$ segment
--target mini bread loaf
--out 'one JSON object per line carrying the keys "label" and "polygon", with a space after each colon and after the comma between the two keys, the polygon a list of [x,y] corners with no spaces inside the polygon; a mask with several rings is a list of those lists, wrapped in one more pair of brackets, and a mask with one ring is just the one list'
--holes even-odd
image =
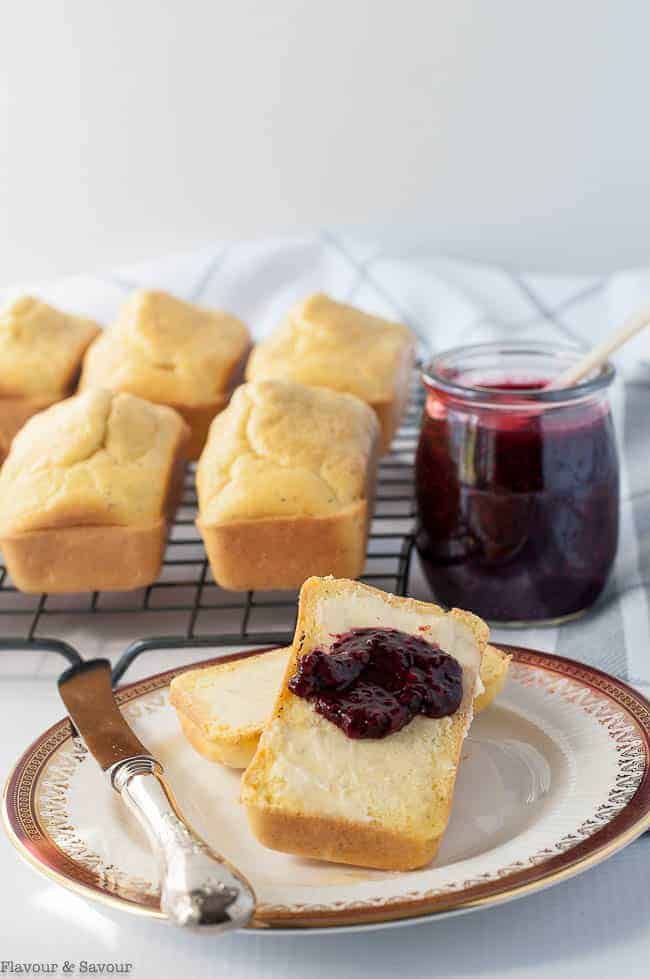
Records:
{"label": "mini bread loaf", "polygon": [[100,331],[100,327],[90,320],[64,313],[35,298],[25,296],[16,300],[0,312],[0,464],[7,454],[14,435],[31,416],[56,402],[68,397],[74,390],[85,350]]}
{"label": "mini bread loaf", "polygon": [[52,406],[29,420],[15,438],[0,475],[0,543],[8,570],[16,587],[25,592],[65,592],[133,589],[151,583],[157,577],[165,548],[167,525],[181,492],[185,448],[189,434],[180,416],[170,408],[157,406],[130,395],[94,389]]}
{"label": "mini bread loaf", "polygon": [[[272,714],[274,704],[292,651],[287,647],[207,667],[188,670],[173,678],[170,685],[170,703],[175,707],[183,734],[198,752],[206,758],[234,768],[246,768],[252,759],[263,730]],[[484,690],[474,699],[474,715],[483,711],[493,702],[505,683],[511,656],[495,647],[487,645],[482,659],[480,675]]]}
{"label": "mini bread loaf", "polygon": [[380,421],[382,451],[387,451],[407,405],[415,347],[414,335],[406,326],[367,314],[349,305],[336,302],[324,294],[315,294],[293,308],[276,331],[254,348],[248,363],[246,375],[249,380],[277,379],[324,387],[356,395],[374,409]]}
{"label": "mini bread loaf", "polygon": [[[473,715],[473,701],[480,687],[480,664],[489,633],[486,624],[469,613],[456,610],[446,613],[434,605],[389,595],[357,582],[312,578],[303,585],[292,652],[277,702],[242,782],[242,796],[252,830],[260,842],[270,848],[307,857],[388,870],[406,870],[424,866],[434,857],[448,822],[462,745]],[[462,667],[462,700],[453,714],[435,719],[419,714],[398,731],[379,739],[350,739],[340,728],[317,712],[312,703],[290,692],[288,684],[300,660],[316,647],[326,651],[337,637],[359,627],[396,629],[437,645]]]}
{"label": "mini bread loaf", "polygon": [[92,344],[84,360],[81,388],[98,387],[127,392],[156,403],[174,407],[183,417],[192,432],[187,452],[191,459],[199,458],[211,421],[227,404],[233,389],[242,377],[244,364],[250,347],[250,336],[246,326],[234,317],[220,311],[205,309],[162,292],[140,290],[123,305],[116,322]]}
{"label": "mini bread loaf", "polygon": [[249,383],[237,389],[228,408],[215,419],[197,469],[199,516],[197,521],[217,584],[233,590],[298,588],[311,573],[358,576],[363,570],[375,475],[378,437],[378,421],[368,406],[352,395],[277,381]]}

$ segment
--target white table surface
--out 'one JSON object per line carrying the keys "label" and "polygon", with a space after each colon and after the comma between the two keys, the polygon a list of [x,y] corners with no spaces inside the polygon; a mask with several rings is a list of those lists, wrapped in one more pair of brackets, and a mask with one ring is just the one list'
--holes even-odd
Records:
{"label": "white table surface", "polygon": [[[227,976],[231,979],[254,977],[395,977],[538,977],[599,979],[613,975],[634,979],[650,976],[650,836],[641,839],[605,864],[552,889],[499,908],[431,923],[356,934],[298,935],[234,935],[218,938],[181,934],[164,925],[113,912],[64,891],[19,862],[8,840],[0,833],[0,977],[3,961],[133,963],[131,975],[140,977]],[[593,340],[649,294],[650,272],[620,276],[607,282],[520,280],[504,272],[420,258],[408,263],[389,262],[364,245],[318,236],[303,240],[232,246],[227,251],[128,270],[128,280],[75,279],[56,284],[43,293],[49,300],[107,321],[133,283],[159,286],[233,310],[265,332],[293,300],[315,288],[324,288],[374,311],[414,322],[438,346],[461,340],[496,338],[540,328],[547,340],[567,333]],[[0,654],[0,776],[4,777],[20,753],[63,713],[54,681],[63,664],[35,652]],[[649,617],[645,591],[637,587],[642,571],[628,568],[635,536],[629,533],[621,550],[621,582],[627,585],[617,628],[599,619],[605,652],[625,641],[627,674],[648,682]],[[120,654],[130,637],[122,631],[116,646],[101,627],[101,633],[75,633],[73,641],[85,655]],[[493,637],[546,650],[557,649],[558,629],[532,629]],[[646,491],[642,455],[637,451],[624,468],[626,491]],[[179,659],[149,656],[127,679],[167,668]],[[568,653],[579,657],[594,652],[585,637]],[[630,357],[649,362],[648,336]],[[419,598],[420,582],[413,580],[410,592]]]}
{"label": "white table surface", "polygon": [[[0,848],[0,971],[3,961],[56,962],[130,962],[132,977],[212,976],[317,979],[331,976],[394,979],[400,972],[409,977],[538,977],[599,979],[610,976],[647,977],[650,948],[650,835],[641,838],[621,853],[575,879],[501,907],[419,925],[353,934],[283,935],[236,934],[214,938],[180,933],[161,922],[141,919],[104,908],[60,888],[20,861],[5,835],[1,835]],[[0,773],[4,778],[23,749],[63,713],[54,682],[63,663],[37,653],[5,654],[0,663],[0,712],[3,718],[0,745]],[[153,654],[128,679],[169,667],[169,660]],[[507,642],[507,634],[494,636]]]}

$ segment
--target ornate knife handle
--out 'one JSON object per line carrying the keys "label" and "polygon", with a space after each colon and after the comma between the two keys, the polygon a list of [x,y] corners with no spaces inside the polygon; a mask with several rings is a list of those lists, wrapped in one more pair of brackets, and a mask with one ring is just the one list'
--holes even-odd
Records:
{"label": "ornate knife handle", "polygon": [[163,774],[162,766],[150,756],[138,755],[117,763],[107,771],[114,789],[119,792],[128,809],[132,812],[146,832],[159,863],[161,883],[161,909],[176,924],[187,927],[208,927],[216,932],[246,927],[254,913],[256,901],[251,885],[224,858],[213,852],[185,821]]}

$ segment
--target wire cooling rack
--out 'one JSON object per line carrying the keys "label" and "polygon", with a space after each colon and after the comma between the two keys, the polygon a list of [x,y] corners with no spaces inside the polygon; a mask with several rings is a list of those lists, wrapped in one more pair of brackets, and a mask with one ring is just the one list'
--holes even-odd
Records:
{"label": "wire cooling rack", "polygon": [[[119,682],[134,661],[148,651],[241,646],[285,645],[292,639],[296,613],[297,592],[226,592],[214,582],[195,523],[196,503],[194,466],[187,467],[183,497],[170,532],[160,577],[153,585],[135,592],[97,592],[74,595],[25,595],[16,590],[5,567],[0,564],[0,651],[31,649],[59,654],[72,664],[81,660],[74,643],[91,632],[101,638],[102,632],[124,637],[125,650],[113,670],[114,683]],[[414,458],[423,398],[418,381],[414,381],[412,403],[390,451],[380,462],[374,514],[370,530],[366,563],[361,580],[396,594],[406,594],[414,536]]]}

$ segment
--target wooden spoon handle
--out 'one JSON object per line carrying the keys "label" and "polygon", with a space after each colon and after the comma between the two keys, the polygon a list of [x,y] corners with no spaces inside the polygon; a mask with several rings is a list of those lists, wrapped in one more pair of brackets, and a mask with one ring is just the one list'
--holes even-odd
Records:
{"label": "wooden spoon handle", "polygon": [[595,369],[604,364],[612,353],[650,324],[650,307],[643,307],[631,316],[615,331],[590,351],[573,366],[560,374],[547,386],[548,390],[567,388],[573,386]]}

